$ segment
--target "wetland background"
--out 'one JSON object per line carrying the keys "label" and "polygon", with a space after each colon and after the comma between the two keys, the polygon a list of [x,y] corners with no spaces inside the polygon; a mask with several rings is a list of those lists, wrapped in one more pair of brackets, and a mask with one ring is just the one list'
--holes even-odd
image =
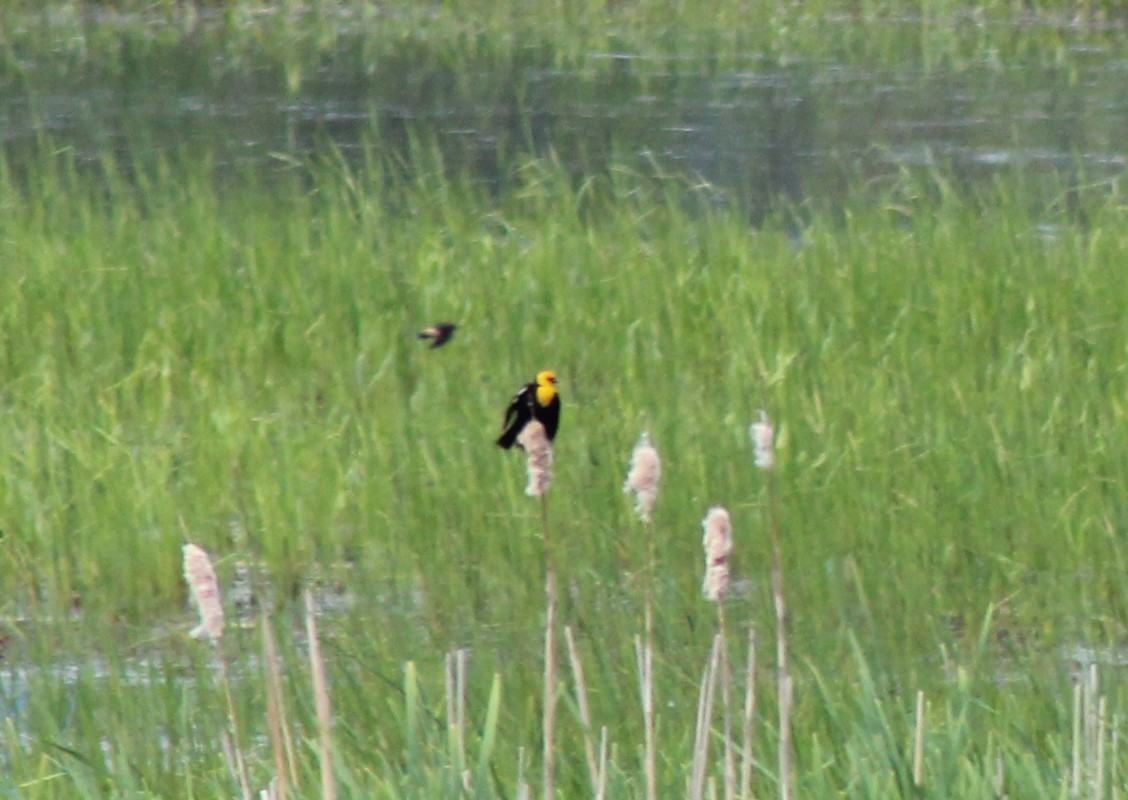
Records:
{"label": "wetland background", "polygon": [[[727,606],[736,669],[750,628],[767,645],[774,635],[764,477],[753,466],[747,426],[766,408],[779,426],[778,485],[796,697],[793,725],[799,796],[994,796],[1057,797],[1074,789],[1079,762],[1092,797],[1119,783],[1117,742],[1125,629],[1125,213],[1121,176],[1128,157],[1125,22],[1118,4],[717,3],[282,4],[8,4],[0,15],[0,514],[4,627],[5,789],[12,797],[216,797],[238,793],[216,735],[230,726],[212,648],[192,640],[180,545],[193,540],[212,552],[234,625],[222,643],[254,787],[272,775],[258,630],[263,610],[280,641],[302,793],[317,797],[315,732],[298,595],[315,590],[336,716],[334,762],[344,796],[516,796],[521,748],[536,780],[544,616],[539,505],[524,496],[524,462],[492,446],[509,395],[542,367],[561,375],[564,408],[549,515],[560,550],[561,622],[573,627],[586,662],[592,713],[613,742],[608,797],[644,797],[633,637],[642,629],[643,530],[620,491],[632,444],[648,429],[665,461],[656,522],[656,674],[663,797],[685,791],[698,683],[715,628],[715,610],[701,598],[700,520],[712,503],[728,506],[735,526],[734,589]],[[461,788],[462,759],[445,726],[443,656],[466,647],[473,791]],[[773,658],[763,655],[755,749],[757,792],[777,792]],[[579,722],[563,677],[558,796],[590,794]],[[1073,684],[1096,663],[1108,711],[1076,747]],[[912,784],[909,753],[916,690],[929,697],[924,785]],[[412,338],[419,327],[445,317],[463,324],[452,343],[432,353]]]}

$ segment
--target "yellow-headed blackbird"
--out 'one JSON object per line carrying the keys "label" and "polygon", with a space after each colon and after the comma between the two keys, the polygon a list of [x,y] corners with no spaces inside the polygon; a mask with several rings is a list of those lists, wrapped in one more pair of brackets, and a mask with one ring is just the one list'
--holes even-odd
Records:
{"label": "yellow-headed blackbird", "polygon": [[532,419],[536,419],[544,425],[548,440],[554,439],[559,425],[561,402],[556,386],[557,380],[555,373],[549,369],[537,373],[534,381],[524,386],[516,393],[507,409],[503,425],[504,430],[496,442],[501,448],[509,449],[514,445],[518,436],[527,423]]}
{"label": "yellow-headed blackbird", "polygon": [[422,340],[432,340],[431,349],[440,347],[451,339],[457,327],[456,323],[446,322],[440,322],[423,329],[418,334],[418,338]]}

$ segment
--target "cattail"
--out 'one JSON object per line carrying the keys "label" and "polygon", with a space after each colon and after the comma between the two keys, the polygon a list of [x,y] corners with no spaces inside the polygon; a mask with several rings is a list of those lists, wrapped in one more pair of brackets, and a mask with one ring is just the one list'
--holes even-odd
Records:
{"label": "cattail", "polygon": [[183,546],[184,566],[184,574],[200,617],[200,623],[188,634],[194,638],[207,638],[216,642],[222,637],[224,629],[224,614],[220,598],[219,585],[216,575],[206,551],[194,544],[189,543]]}
{"label": "cattail", "polygon": [[652,512],[656,502],[661,469],[659,454],[651,443],[648,433],[644,432],[633,450],[629,471],[623,487],[623,492],[635,492],[635,512],[643,522],[649,523],[652,518]]}
{"label": "cattail", "polygon": [[707,600],[718,602],[723,600],[729,586],[729,574],[728,557],[732,549],[732,532],[729,514],[723,507],[715,506],[710,508],[702,524],[704,531],[703,541],[706,569],[703,585],[703,594]]}
{"label": "cattail", "polygon": [[635,512],[646,525],[647,560],[645,574],[645,641],[635,640],[638,659],[644,730],[644,762],[647,800],[654,800],[657,796],[655,729],[655,697],[652,676],[653,606],[655,559],[654,531],[652,523],[652,514],[657,498],[661,467],[659,455],[651,443],[648,433],[643,432],[633,451],[629,470],[623,488],[623,492],[635,492]]}
{"label": "cattail", "polygon": [[517,438],[518,443],[523,447],[527,454],[528,483],[525,491],[529,497],[542,497],[547,491],[552,479],[553,450],[551,441],[547,437],[544,425],[536,420],[531,420],[522,430]]}
{"label": "cattail", "polygon": [[755,450],[755,465],[763,469],[772,469],[775,463],[774,442],[774,430],[765,411],[761,410],[759,421],[752,423],[750,431]]}

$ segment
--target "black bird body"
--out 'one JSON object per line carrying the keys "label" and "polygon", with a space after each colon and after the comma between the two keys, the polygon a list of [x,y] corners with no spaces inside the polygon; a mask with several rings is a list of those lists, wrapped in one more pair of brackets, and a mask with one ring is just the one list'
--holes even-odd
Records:
{"label": "black bird body", "polygon": [[506,411],[502,434],[497,440],[497,444],[504,449],[510,449],[515,444],[520,433],[531,420],[536,419],[544,426],[547,438],[551,441],[555,437],[559,424],[561,405],[559,394],[556,388],[557,379],[554,372],[547,370],[538,373],[534,381],[524,386],[515,394]]}

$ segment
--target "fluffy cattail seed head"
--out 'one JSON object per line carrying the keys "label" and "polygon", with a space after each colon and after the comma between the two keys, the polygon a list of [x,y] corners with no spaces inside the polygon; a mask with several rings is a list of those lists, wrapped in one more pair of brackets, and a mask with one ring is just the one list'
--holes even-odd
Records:
{"label": "fluffy cattail seed head", "polygon": [[661,466],[658,452],[651,443],[648,435],[645,431],[634,449],[628,474],[623,487],[623,492],[633,492],[635,496],[635,511],[643,522],[650,523],[658,492],[658,485],[660,478]]}
{"label": "fluffy cattail seed head", "polygon": [[201,621],[189,634],[194,638],[207,638],[216,643],[222,637],[224,629],[224,614],[221,602],[218,581],[216,575],[206,551],[194,544],[189,543],[183,546],[184,573]]}
{"label": "fluffy cattail seed head", "polygon": [[755,449],[755,465],[763,469],[772,469],[775,463],[774,442],[774,430],[765,411],[761,410],[759,420],[750,426],[750,433]]}
{"label": "fluffy cattail seed head", "polygon": [[543,496],[548,489],[552,479],[553,448],[542,423],[532,419],[522,430],[516,440],[526,450],[527,460],[528,482],[526,488],[526,494],[531,497]]}
{"label": "fluffy cattail seed head", "polygon": [[705,576],[702,589],[706,600],[717,602],[723,601],[729,585],[729,571],[728,558],[732,549],[732,532],[729,514],[723,507],[715,506],[710,508],[702,523],[704,532],[703,539],[703,546],[705,553]]}

